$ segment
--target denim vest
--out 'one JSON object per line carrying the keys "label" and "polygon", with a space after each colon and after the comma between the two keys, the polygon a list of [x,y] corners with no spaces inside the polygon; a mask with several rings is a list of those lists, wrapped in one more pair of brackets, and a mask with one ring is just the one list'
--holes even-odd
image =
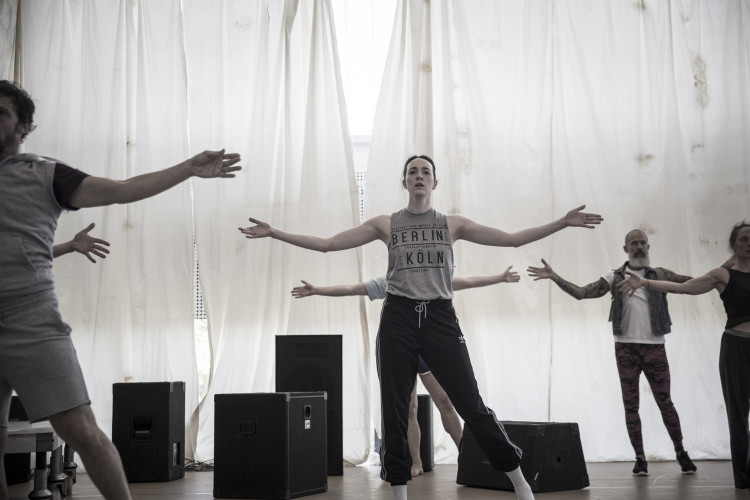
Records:
{"label": "denim vest", "polygon": [[[669,315],[667,302],[666,293],[647,289],[646,292],[648,299],[651,329],[654,336],[660,336],[671,332],[671,320]],[[617,284],[626,279],[625,269],[627,265],[627,261],[623,266],[614,271],[614,276],[611,288],[612,300],[610,315],[614,335],[622,335],[622,326],[621,328],[623,305],[623,294],[616,289]],[[661,278],[653,268],[647,267],[645,270],[645,279],[654,280]]]}

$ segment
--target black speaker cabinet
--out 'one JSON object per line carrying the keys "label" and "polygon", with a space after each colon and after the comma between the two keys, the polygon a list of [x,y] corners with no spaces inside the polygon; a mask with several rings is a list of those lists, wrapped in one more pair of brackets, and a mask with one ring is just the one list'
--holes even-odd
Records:
{"label": "black speaker cabinet", "polygon": [[[577,423],[502,422],[510,439],[524,451],[520,467],[533,492],[538,493],[579,489],[590,486],[581,445]],[[488,460],[469,430],[465,426],[459,452],[457,483],[462,485],[494,489],[513,491],[512,483],[504,472],[493,469]]]}
{"label": "black speaker cabinet", "polygon": [[31,453],[11,453],[4,455],[4,466],[7,485],[13,485],[27,482],[31,477]]}
{"label": "black speaker cabinet", "polygon": [[9,421],[28,421],[29,419],[25,409],[20,399],[17,395],[11,397],[11,402],[9,412]]}
{"label": "black speaker cabinet", "polygon": [[432,401],[430,395],[418,395],[418,404],[417,419],[420,429],[421,434],[420,443],[420,456],[422,460],[423,471],[426,472],[433,470],[434,464],[434,448],[433,443],[432,416]]}
{"label": "black speaker cabinet", "polygon": [[325,391],[327,395],[327,446],[328,450],[327,463],[328,475],[343,475],[342,368],[342,335],[276,335],[276,392],[296,392]]}
{"label": "black speaker cabinet", "polygon": [[170,481],[184,477],[185,405],[185,382],[149,382],[147,383],[113,383],[113,400],[112,439],[121,457],[128,482],[147,482]]}
{"label": "black speaker cabinet", "polygon": [[288,499],[327,491],[326,444],[326,396],[324,392],[293,392],[287,393],[219,394],[214,395],[215,409],[214,462],[214,487],[213,494],[215,498],[271,499]]}

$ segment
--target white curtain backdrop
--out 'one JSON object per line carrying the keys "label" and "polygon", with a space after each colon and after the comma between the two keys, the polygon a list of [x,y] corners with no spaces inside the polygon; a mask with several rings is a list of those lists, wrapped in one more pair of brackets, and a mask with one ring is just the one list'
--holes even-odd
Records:
{"label": "white curtain backdrop", "polygon": [[13,74],[13,70],[15,62],[15,41],[17,13],[17,0],[9,0],[0,3],[0,56],[3,56],[0,60],[0,75],[6,78]]}
{"label": "white curtain backdrop", "polygon": [[[25,150],[60,160],[93,175],[122,179],[176,164],[187,156],[187,112],[185,71],[179,1],[141,2],[130,1],[90,2],[47,0],[19,4],[17,71],[12,76],[30,92],[36,103],[38,129],[27,138]],[[57,241],[66,241],[92,221],[98,225],[92,233],[112,243],[110,257],[94,266],[80,256],[67,256],[56,261],[55,272],[63,317],[69,322],[99,424],[108,434],[111,429],[112,383],[178,380],[186,382],[186,406],[197,406],[197,381],[192,326],[192,251],[190,186],[186,183],[158,197],[137,204],[85,210],[61,216]]]}
{"label": "white curtain backdrop", "polygon": [[[750,215],[748,152],[750,7],[746,2],[657,1],[627,2],[570,1],[500,2],[429,2],[402,0],[398,6],[374,127],[367,177],[366,217],[394,211],[405,205],[398,179],[406,156],[422,153],[433,155],[437,166],[436,208],[510,231],[544,223],[585,202],[588,210],[603,214],[606,221],[597,230],[569,229],[521,249],[496,249],[461,243],[455,246],[457,276],[500,273],[510,264],[524,277],[520,283],[457,293],[456,303],[483,396],[502,420],[578,422],[586,460],[630,460],[633,454],[626,433],[608,314],[609,298],[577,302],[548,281],[532,282],[524,270],[544,258],[565,278],[583,286],[625,261],[624,234],[632,228],[644,228],[650,237],[652,263],[683,274],[700,275],[728,259],[727,240],[732,224]],[[672,396],[682,421],[685,446],[694,458],[728,458],[728,434],[717,369],[719,339],[726,318],[716,293],[701,297],[670,296],[673,330],[666,340],[672,375]],[[641,411],[646,452],[651,459],[674,459],[672,446],[644,378],[641,388]],[[365,254],[365,276],[376,276],[385,272],[385,252],[376,249]],[[447,448],[446,460],[455,459],[455,448],[447,437],[438,433],[438,443]]]}
{"label": "white curtain backdrop", "polygon": [[188,68],[191,140],[195,151],[221,142],[242,152],[244,169],[237,186],[204,183],[195,187],[196,232],[201,278],[213,352],[212,379],[199,413],[200,429],[197,456],[202,459],[213,457],[213,394],[232,392],[274,392],[275,386],[274,336],[292,334],[343,334],[344,459],[358,464],[367,456],[369,444],[368,369],[369,360],[367,330],[360,326],[360,298],[332,301],[316,297],[292,302],[290,291],[303,279],[319,284],[360,280],[360,255],[355,251],[326,255],[298,249],[273,240],[247,241],[236,229],[250,225],[248,217],[258,218],[284,230],[327,236],[357,224],[357,192],[330,5],[327,1],[248,2],[236,0],[191,2],[185,6],[186,46],[188,50]]}
{"label": "white curtain backdrop", "polygon": [[[62,311],[74,329],[74,338],[101,427],[111,430],[112,382],[182,379],[187,383],[187,456],[205,460],[213,457],[213,394],[228,392],[274,391],[274,335],[279,334],[340,334],[344,335],[345,460],[359,464],[369,452],[368,339],[360,314],[360,299],[341,304],[312,300],[291,304],[289,291],[300,278],[322,283],[360,278],[360,254],[354,251],[333,257],[305,252],[270,241],[247,243],[236,229],[252,215],[292,231],[327,234],[356,224],[356,186],[330,6],[327,1],[213,2],[147,1],[80,2],[48,0],[24,3],[18,12],[19,30],[3,38],[3,61],[19,53],[15,70],[8,64],[2,77],[18,80],[36,98],[39,128],[27,141],[26,150],[59,158],[91,174],[121,179],[170,165],[204,149],[226,148],[242,153],[246,170],[234,181],[195,181],[195,226],[212,346],[212,380],[199,410],[192,320],[192,225],[191,184],[187,183],[155,198],[132,205],[76,212],[62,218],[57,240],[65,241],[90,221],[98,222],[95,234],[111,241],[112,255],[96,266],[70,256],[55,264]],[[13,5],[3,9],[3,24],[13,28],[17,16]]]}
{"label": "white curtain backdrop", "polygon": [[[361,250],[319,255],[271,240],[246,241],[237,230],[252,216],[289,231],[327,236],[357,224],[356,187],[334,21],[328,0],[190,0],[29,0],[0,2],[0,77],[19,81],[36,99],[38,129],[27,138],[24,150],[54,157],[92,174],[121,179],[170,166],[202,150],[223,148],[243,154],[243,170],[235,180],[195,180],[141,203],[72,212],[61,217],[57,240],[64,242],[92,221],[95,234],[112,242],[110,257],[94,265],[77,254],[63,257],[54,264],[63,315],[71,326],[99,424],[108,433],[111,427],[112,382],[176,380],[186,381],[187,455],[202,460],[213,458],[213,395],[228,392],[273,392],[275,334],[343,334],[344,343],[344,458],[360,464],[370,452],[371,421],[379,429],[379,397],[373,359],[379,306],[358,298],[292,300],[288,291],[302,279],[318,284],[352,283],[385,273],[386,250],[376,243]],[[577,302],[548,281],[532,282],[524,270],[544,258],[565,278],[583,286],[624,262],[623,237],[638,226],[650,235],[652,264],[695,276],[726,261],[730,225],[750,215],[749,169],[750,103],[750,3],[739,1],[476,0],[472,2],[399,0],[373,126],[366,190],[366,216],[390,213],[405,206],[400,177],[404,159],[415,152],[433,155],[437,165],[436,208],[510,231],[544,223],[583,203],[606,218],[597,230],[569,229],[520,249],[485,248],[461,242],[455,247],[458,276],[500,273],[510,264],[524,276],[520,283],[457,293],[456,303],[483,397],[503,420],[578,422],[586,460],[631,460],[615,364],[607,298]],[[728,433],[716,366],[724,313],[717,294],[696,297],[670,296],[673,330],[667,339],[673,398],[682,421],[685,445],[693,458],[728,458]],[[211,378],[207,396],[199,398],[193,334],[193,232],[195,236],[211,344]],[[649,459],[674,459],[673,449],[645,380],[641,400],[645,448]],[[437,462],[455,462],[456,448],[438,425],[434,425]]]}

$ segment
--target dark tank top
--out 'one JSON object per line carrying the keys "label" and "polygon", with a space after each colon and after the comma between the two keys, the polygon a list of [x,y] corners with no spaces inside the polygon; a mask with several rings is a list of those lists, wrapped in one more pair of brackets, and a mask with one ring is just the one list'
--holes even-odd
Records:
{"label": "dark tank top", "polygon": [[725,328],[732,328],[744,322],[750,321],[750,273],[740,271],[732,269],[728,269],[730,276],[729,280],[724,290],[720,295],[727,315],[727,322]]}

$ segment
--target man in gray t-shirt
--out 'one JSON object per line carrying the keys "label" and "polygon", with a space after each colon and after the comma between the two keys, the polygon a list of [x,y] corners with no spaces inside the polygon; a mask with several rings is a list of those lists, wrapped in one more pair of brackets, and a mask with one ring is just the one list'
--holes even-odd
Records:
{"label": "man in gray t-shirt", "polygon": [[[448,396],[432,374],[424,360],[420,356],[417,373],[440,413],[443,426],[458,448],[462,435],[462,427],[458,416]],[[296,298],[303,298],[311,295],[332,296],[346,296],[367,295],[371,301],[386,298],[387,281],[385,275],[362,283],[351,285],[338,285],[323,287],[319,287],[302,280],[303,286],[295,287],[291,293]],[[423,474],[422,460],[419,452],[421,436],[421,432],[417,420],[418,401],[415,382],[411,397],[407,435],[412,464],[411,473],[413,477]],[[452,285],[454,291],[471,288],[482,287],[504,282],[513,283],[520,280],[518,273],[511,271],[511,265],[502,274],[487,276],[481,276],[466,278],[454,277]]]}
{"label": "man in gray t-shirt", "polygon": [[[2,458],[7,444],[7,426],[9,402],[14,390],[19,396],[32,422],[47,419],[60,438],[78,452],[92,481],[104,497],[117,500],[131,498],[122,464],[116,449],[109,438],[97,425],[68,326],[60,316],[52,271],[52,259],[69,248],[54,248],[54,235],[60,214],[65,210],[129,203],[151,197],[175,186],[191,177],[218,178],[234,177],[241,156],[220,151],[206,151],[174,166],[121,181],[88,175],[52,159],[20,151],[23,140],[35,127],[33,121],[35,105],[29,94],[14,82],[0,79],[0,235],[0,314],[3,318],[3,333],[0,337],[0,499],[8,497]],[[34,349],[29,349],[23,339],[32,335],[35,340]]]}

